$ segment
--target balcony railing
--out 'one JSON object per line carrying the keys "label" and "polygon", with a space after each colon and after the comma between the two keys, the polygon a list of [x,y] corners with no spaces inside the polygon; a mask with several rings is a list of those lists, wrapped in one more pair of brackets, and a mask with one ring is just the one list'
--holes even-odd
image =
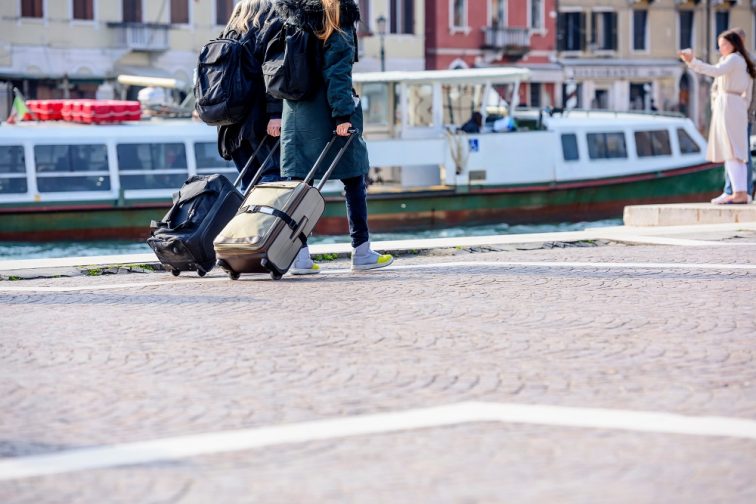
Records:
{"label": "balcony railing", "polygon": [[529,32],[529,28],[522,28],[500,27],[491,26],[484,29],[484,48],[504,51],[505,54],[514,55],[521,55],[527,53],[530,47]]}
{"label": "balcony railing", "polygon": [[123,22],[125,23],[108,23],[108,27],[112,28],[116,30],[116,43],[118,47],[125,48],[135,51],[152,52],[160,52],[169,50],[168,37],[168,30],[170,25],[164,24]]}

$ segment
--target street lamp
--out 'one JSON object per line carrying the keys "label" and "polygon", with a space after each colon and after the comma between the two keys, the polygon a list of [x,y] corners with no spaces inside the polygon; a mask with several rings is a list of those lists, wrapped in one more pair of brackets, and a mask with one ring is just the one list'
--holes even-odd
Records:
{"label": "street lamp", "polygon": [[380,51],[381,71],[385,73],[385,45],[386,25],[387,21],[385,16],[381,14],[376,20],[376,24],[379,36],[380,36]]}

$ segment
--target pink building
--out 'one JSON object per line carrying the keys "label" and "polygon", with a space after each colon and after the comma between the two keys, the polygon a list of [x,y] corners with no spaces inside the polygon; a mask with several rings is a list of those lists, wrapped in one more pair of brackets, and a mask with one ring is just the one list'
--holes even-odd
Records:
{"label": "pink building", "polygon": [[520,95],[520,103],[535,107],[543,107],[560,103],[563,72],[557,63],[555,0],[426,0],[425,53],[427,69],[486,67],[501,65],[524,66],[532,71],[530,82],[522,85]]}

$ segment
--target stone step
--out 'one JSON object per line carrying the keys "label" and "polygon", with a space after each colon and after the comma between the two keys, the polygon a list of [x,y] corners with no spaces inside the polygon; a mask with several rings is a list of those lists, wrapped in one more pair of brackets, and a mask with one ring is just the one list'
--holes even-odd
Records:
{"label": "stone step", "polygon": [[626,226],[680,226],[706,224],[723,224],[756,222],[756,204],[742,205],[716,205],[708,203],[685,203],[680,204],[638,205],[625,207],[623,220]]}

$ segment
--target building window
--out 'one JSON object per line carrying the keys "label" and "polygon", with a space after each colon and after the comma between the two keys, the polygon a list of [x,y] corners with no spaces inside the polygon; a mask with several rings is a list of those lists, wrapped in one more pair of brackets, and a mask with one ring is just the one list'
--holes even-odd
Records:
{"label": "building window", "polygon": [[359,0],[360,20],[358,27],[358,33],[361,35],[370,35],[371,17],[370,4],[369,0]]}
{"label": "building window", "polygon": [[651,110],[651,94],[652,85],[649,81],[645,83],[631,83],[629,91],[630,107],[631,110]]}
{"label": "building window", "polygon": [[543,29],[543,0],[531,0],[530,5],[530,27],[534,29]]}
{"label": "building window", "polygon": [[122,0],[123,22],[143,23],[142,12],[142,0]]}
{"label": "building window", "polygon": [[617,12],[592,12],[591,43],[596,50],[617,50]]}
{"label": "building window", "polygon": [[541,99],[542,87],[541,83],[532,82],[529,86],[530,88],[530,101],[529,106],[532,108],[541,108]]}
{"label": "building window", "polygon": [[170,20],[172,24],[189,24],[189,4],[188,0],[171,0]]}
{"label": "building window", "polygon": [[671,147],[669,134],[667,130],[657,130],[653,131],[638,131],[634,133],[636,145],[636,150],[638,157],[644,157],[667,156],[671,155]]}
{"label": "building window", "polygon": [[390,33],[399,34],[415,34],[414,21],[414,0],[391,0],[389,7],[390,7],[390,11],[389,15],[390,21],[390,25],[389,29]]}
{"label": "building window", "polygon": [[467,0],[453,0],[452,4],[452,28],[467,28],[468,24],[467,19]]}
{"label": "building window", "polygon": [[562,92],[563,102],[562,107],[565,109],[579,109],[583,107],[582,100],[582,83],[577,83],[571,82],[562,84]]}
{"label": "building window", "polygon": [[586,41],[586,15],[581,12],[565,12],[558,15],[558,31],[557,35],[558,43],[558,49],[562,51],[580,51],[584,50]]}
{"label": "building window", "polygon": [[73,5],[73,20],[94,20],[94,0],[74,0]]}
{"label": "building window", "polygon": [[21,17],[34,18],[44,18],[43,5],[43,0],[22,0],[21,5]]}
{"label": "building window", "polygon": [[633,11],[633,35],[632,48],[636,51],[643,51],[647,50],[647,23],[648,11],[644,9],[638,9]]}
{"label": "building window", "polygon": [[715,47],[719,49],[718,40],[719,35],[729,29],[730,19],[730,14],[729,10],[718,10],[715,14],[715,36],[717,37],[715,43]]}
{"label": "building window", "polygon": [[507,0],[492,0],[492,15],[491,20],[492,26],[499,27],[506,27],[508,23],[508,15]]}
{"label": "building window", "polygon": [[577,138],[575,134],[562,134],[561,137],[563,156],[564,161],[579,161],[579,152],[578,147]]}
{"label": "building window", "polygon": [[216,25],[226,25],[230,18],[233,10],[234,4],[234,0],[215,0],[216,10]]}
{"label": "building window", "polygon": [[693,48],[694,10],[681,10],[679,13],[679,49]]}
{"label": "building window", "polygon": [[624,133],[620,132],[614,133],[588,133],[587,140],[589,151],[589,156],[591,160],[600,159],[610,159],[627,158],[626,146]]}

